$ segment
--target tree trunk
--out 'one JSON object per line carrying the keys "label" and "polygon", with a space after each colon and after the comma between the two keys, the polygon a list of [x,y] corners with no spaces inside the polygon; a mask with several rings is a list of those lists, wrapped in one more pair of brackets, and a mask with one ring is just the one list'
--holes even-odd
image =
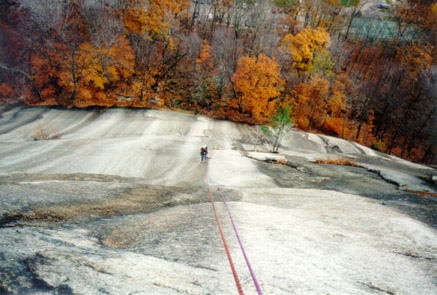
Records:
{"label": "tree trunk", "polygon": [[363,121],[361,121],[358,127],[356,136],[356,140],[358,140],[361,130],[363,123]]}
{"label": "tree trunk", "polygon": [[344,115],[342,127],[342,137],[344,140],[345,136],[345,128],[347,115],[347,111]]}
{"label": "tree trunk", "polygon": [[278,152],[280,140],[281,135],[284,127],[280,127],[279,132],[278,130],[278,134],[275,140],[273,147],[273,152],[276,153]]}

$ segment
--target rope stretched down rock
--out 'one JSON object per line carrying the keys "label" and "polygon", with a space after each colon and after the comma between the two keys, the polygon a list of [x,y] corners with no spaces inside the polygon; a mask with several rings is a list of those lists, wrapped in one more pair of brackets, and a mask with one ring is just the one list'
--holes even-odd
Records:
{"label": "rope stretched down rock", "polygon": [[[209,185],[208,178],[208,172],[206,172],[206,182],[208,189],[215,216],[218,226],[220,233],[225,249],[231,269],[234,277],[235,281],[239,294],[240,295],[244,295],[244,293],[237,274],[227,243],[219,220],[211,190]],[[208,171],[208,167],[206,167],[206,171]]]}
{"label": "rope stretched down rock", "polygon": [[[206,183],[208,190],[211,202],[220,233],[232,271],[237,287],[238,291],[240,295],[244,294],[233,262],[222,228],[220,223],[214,202],[214,200],[209,183],[208,178],[208,164],[206,167]],[[242,243],[229,208],[226,202],[222,192],[219,188],[218,190],[220,195],[225,205],[238,241],[251,275],[257,291],[259,295],[263,294],[260,287],[250,263]]]}
{"label": "rope stretched down rock", "polygon": [[254,283],[256,288],[259,295],[263,294],[256,278],[253,270],[250,263],[245,251],[245,250],[241,241],[237,230],[235,224],[228,206],[223,195],[222,191],[219,189],[218,190],[225,205],[229,216],[237,238],[241,249],[248,267]]}

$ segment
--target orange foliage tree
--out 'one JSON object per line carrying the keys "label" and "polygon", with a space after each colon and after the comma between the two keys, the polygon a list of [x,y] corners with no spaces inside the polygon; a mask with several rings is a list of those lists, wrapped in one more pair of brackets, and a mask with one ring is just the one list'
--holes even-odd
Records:
{"label": "orange foliage tree", "polygon": [[306,129],[321,127],[323,124],[326,114],[325,108],[329,97],[329,83],[326,79],[320,78],[314,78],[308,83],[303,83],[297,86],[295,92],[293,93],[295,98],[294,115],[296,122],[301,128]]}
{"label": "orange foliage tree", "polygon": [[293,93],[294,99],[294,116],[297,124],[304,129],[314,129],[322,130],[333,135],[338,135],[342,134],[344,126],[343,115],[345,108],[346,97],[344,91],[345,86],[340,80],[334,80],[331,85],[325,78],[317,77],[311,79],[308,83],[303,83],[298,85]]}
{"label": "orange foliage tree", "polygon": [[235,74],[231,78],[235,95],[235,99],[233,105],[237,107],[239,112],[250,114],[253,119],[257,122],[264,122],[269,118],[273,111],[275,103],[274,99],[278,97],[282,88],[283,80],[279,77],[280,71],[279,65],[275,60],[261,54],[257,58],[253,57],[245,56],[239,60]]}
{"label": "orange foliage tree", "polygon": [[324,123],[323,128],[327,133],[338,136],[338,135],[343,134],[344,135],[345,122],[343,116],[343,112],[345,109],[345,105],[346,97],[344,91],[345,85],[338,80],[336,80],[331,86],[331,91],[329,99],[327,103],[326,109],[328,117]]}

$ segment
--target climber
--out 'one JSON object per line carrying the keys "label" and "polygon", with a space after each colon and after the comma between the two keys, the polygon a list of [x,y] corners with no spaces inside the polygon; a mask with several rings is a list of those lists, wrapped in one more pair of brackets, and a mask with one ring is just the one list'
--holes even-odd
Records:
{"label": "climber", "polygon": [[200,150],[201,158],[201,162],[206,161],[208,152],[207,146],[205,145],[204,144]]}

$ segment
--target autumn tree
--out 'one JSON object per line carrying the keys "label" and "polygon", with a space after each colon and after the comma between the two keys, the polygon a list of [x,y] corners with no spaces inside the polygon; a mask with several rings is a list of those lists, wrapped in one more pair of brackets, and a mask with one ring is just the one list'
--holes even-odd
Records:
{"label": "autumn tree", "polygon": [[[80,74],[82,66],[79,59],[79,48],[81,44],[87,37],[82,16],[82,12],[85,6],[81,2],[65,3],[57,1],[40,1],[42,0],[29,1],[19,0],[18,8],[25,19],[21,28],[21,32],[26,38],[27,43],[22,53],[28,56],[26,67],[30,76],[36,75],[37,79],[33,82],[39,90],[38,94],[40,100],[45,99],[50,99],[64,105],[72,105],[78,94]],[[33,96],[30,92],[27,96]]]}
{"label": "autumn tree", "polygon": [[287,34],[281,42],[281,48],[284,53],[288,55],[293,65],[299,73],[307,72],[311,68],[316,53],[320,53],[327,50],[329,43],[329,34],[323,29],[319,28],[317,29],[305,28],[304,30],[296,35]]}
{"label": "autumn tree", "polygon": [[305,83],[299,84],[293,94],[295,98],[294,104],[294,117],[296,118],[296,122],[302,129],[321,128],[326,119],[327,114],[326,107],[328,103],[330,91],[330,86],[328,80],[321,78],[314,78],[309,81],[309,83]]}
{"label": "autumn tree", "polygon": [[346,103],[345,89],[345,85],[340,80],[336,80],[331,84],[330,95],[326,107],[327,117],[322,127],[324,131],[333,135],[338,136],[344,133],[344,119],[342,118]]}
{"label": "autumn tree", "polygon": [[99,48],[92,43],[88,42],[81,44],[80,51],[81,59],[86,65],[81,73],[82,81],[85,87],[82,91],[82,99],[98,99],[104,102],[107,98],[107,92],[116,86],[118,88],[127,87],[126,83],[133,73],[134,57],[133,51],[130,47],[129,41],[120,36],[115,40],[116,42],[109,47],[103,46]]}
{"label": "autumn tree", "polygon": [[124,27],[122,22],[115,16],[113,11],[104,5],[99,1],[88,1],[86,7],[83,7],[82,14],[89,38],[80,44],[78,53],[79,59],[83,65],[80,75],[80,86],[79,91],[82,104],[101,104],[110,103],[109,97],[112,96],[114,88],[127,88],[126,83],[133,73],[134,59],[134,55],[129,42],[124,36]]}
{"label": "autumn tree", "polygon": [[279,64],[275,60],[261,54],[257,58],[253,57],[245,56],[240,59],[238,63],[236,72],[231,79],[235,96],[235,100],[234,104],[238,109],[239,113],[243,113],[250,114],[254,121],[259,122],[265,121],[272,113],[275,103],[274,99],[279,96],[283,82],[280,78]]}
{"label": "autumn tree", "polygon": [[141,35],[148,34],[151,38],[158,36],[168,35],[175,14],[184,12],[188,8],[187,0],[163,0],[159,1],[155,0],[125,0],[126,5],[122,12],[123,20],[127,31]]}
{"label": "autumn tree", "polygon": [[141,101],[158,98],[158,103],[164,103],[171,104],[171,102],[163,100],[160,95],[161,90],[159,86],[165,79],[176,67],[187,54],[187,50],[183,45],[180,39],[175,37],[178,27],[178,20],[176,15],[181,14],[186,14],[189,6],[187,0],[166,1],[150,0],[127,0],[127,5],[121,9],[121,14],[126,30],[135,53],[135,71],[138,79],[131,82],[135,89],[138,89],[138,94]]}

